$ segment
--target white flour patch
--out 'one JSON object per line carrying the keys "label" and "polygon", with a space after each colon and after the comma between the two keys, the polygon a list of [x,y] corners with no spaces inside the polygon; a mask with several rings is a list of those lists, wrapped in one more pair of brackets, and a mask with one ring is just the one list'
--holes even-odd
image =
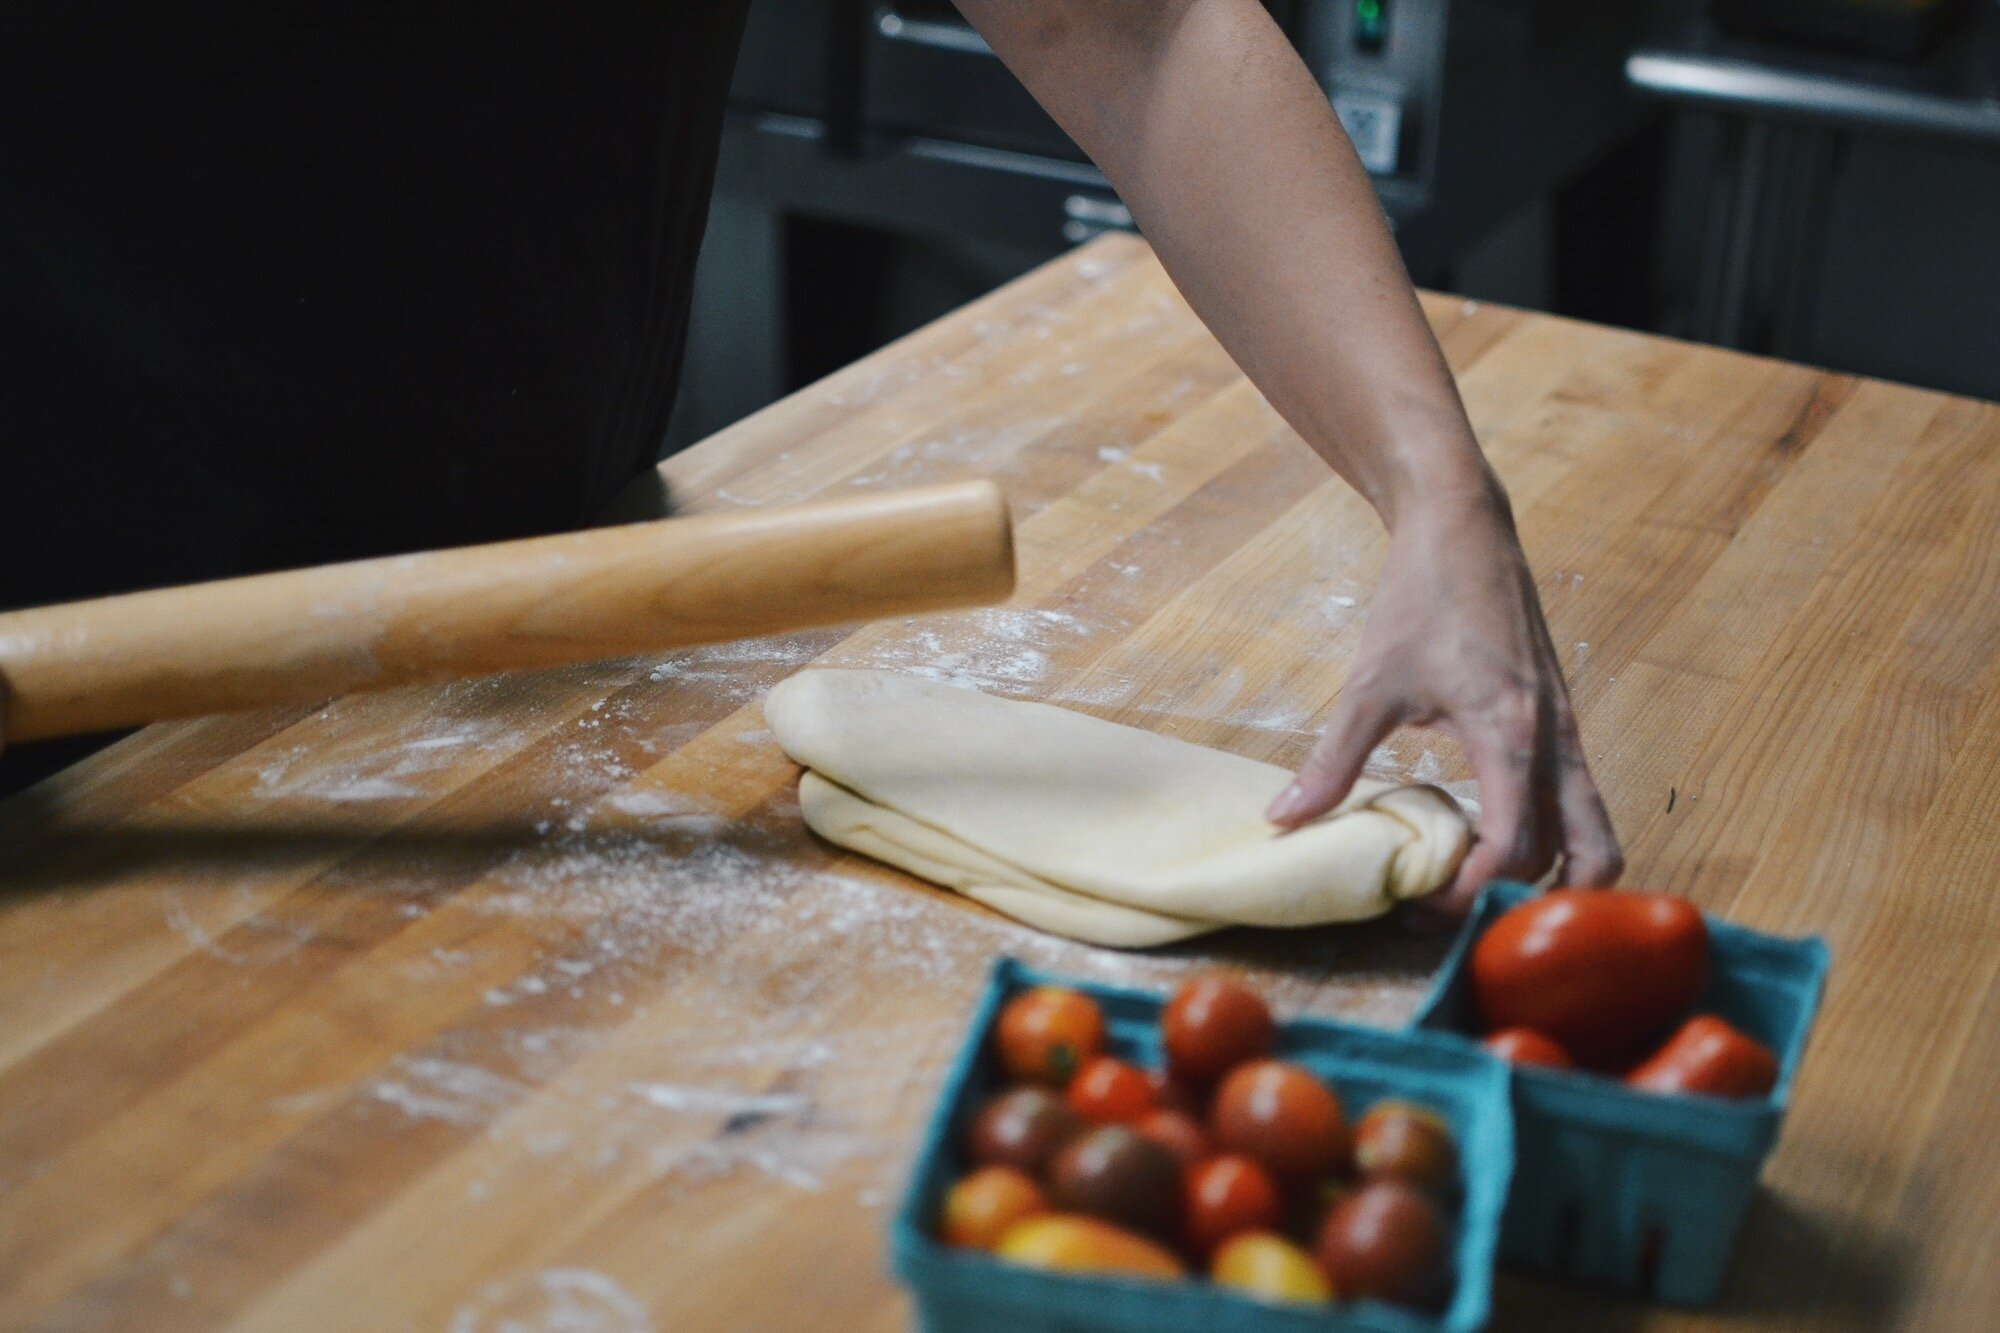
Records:
{"label": "white flour patch", "polygon": [[472,1064],[430,1056],[403,1055],[390,1063],[395,1075],[373,1079],[367,1089],[376,1100],[396,1108],[412,1119],[438,1120],[465,1128],[485,1124],[497,1110],[512,1103],[526,1090],[522,1084]]}
{"label": "white flour patch", "polygon": [[[162,919],[191,946],[210,957],[238,966],[267,966],[286,959],[314,940],[316,933],[309,923],[269,918],[257,910],[257,896],[244,884],[239,883],[210,890],[191,890],[178,886],[165,887],[161,893]],[[195,894],[209,901],[196,901]]]}
{"label": "white flour patch", "polygon": [[457,1310],[450,1325],[450,1333],[655,1333],[648,1308],[607,1274],[585,1268],[553,1268],[486,1285],[475,1300]]}
{"label": "white flour patch", "polygon": [[1051,670],[1051,654],[1089,640],[1093,628],[1072,614],[1050,610],[1000,608],[970,612],[948,617],[911,618],[900,623],[904,632],[872,647],[865,660],[852,663],[920,675],[948,684],[1000,691],[1039,684]]}
{"label": "white flour patch", "polygon": [[795,1116],[803,1114],[812,1107],[811,1099],[798,1093],[758,1094],[723,1088],[659,1083],[629,1084],[628,1091],[647,1105],[666,1111],[729,1116]]}

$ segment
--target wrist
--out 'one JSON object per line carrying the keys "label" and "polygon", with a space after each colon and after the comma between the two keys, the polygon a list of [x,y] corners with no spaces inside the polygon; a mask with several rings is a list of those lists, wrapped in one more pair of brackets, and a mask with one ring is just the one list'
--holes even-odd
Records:
{"label": "wrist", "polygon": [[1447,531],[1496,527],[1512,536],[1515,530],[1511,503],[1505,488],[1474,446],[1467,454],[1434,458],[1403,470],[1396,485],[1386,488],[1380,497],[1370,497],[1392,539],[1406,531]]}

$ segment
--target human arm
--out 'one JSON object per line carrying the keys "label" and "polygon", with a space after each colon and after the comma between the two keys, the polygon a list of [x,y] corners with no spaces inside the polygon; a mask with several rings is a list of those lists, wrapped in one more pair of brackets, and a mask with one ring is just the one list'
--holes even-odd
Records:
{"label": "human arm", "polygon": [[1610,883],[1623,867],[1616,839],[1584,759],[1571,706],[1504,490],[1481,454],[1442,354],[1423,317],[1369,182],[1319,88],[1257,0],[960,0],[961,9],[1030,90],[1105,172],[1190,304],[1276,409],[1378,511],[1390,534],[1387,561],[1356,660],[1324,737],[1270,815],[1291,826],[1323,814],[1345,796],[1376,744],[1400,724],[1439,724],[1462,740],[1482,792],[1480,839],[1440,905],[1461,911],[1482,883],[1502,875],[1536,879],[1561,854],[1564,883]]}

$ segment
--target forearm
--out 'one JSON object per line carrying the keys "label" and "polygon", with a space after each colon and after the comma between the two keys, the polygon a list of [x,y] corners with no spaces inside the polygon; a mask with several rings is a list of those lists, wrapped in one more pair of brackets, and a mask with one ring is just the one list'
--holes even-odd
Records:
{"label": "forearm", "polygon": [[1416,502],[1489,504],[1500,495],[1477,448],[1444,360],[1422,316],[1372,189],[1325,97],[1256,0],[962,0],[962,8],[1021,79],[1106,173],[1191,305],[1275,408],[1394,525]]}

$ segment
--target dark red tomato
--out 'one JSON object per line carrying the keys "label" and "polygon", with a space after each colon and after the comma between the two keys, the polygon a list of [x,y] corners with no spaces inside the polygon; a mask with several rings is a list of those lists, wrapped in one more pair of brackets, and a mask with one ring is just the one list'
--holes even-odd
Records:
{"label": "dark red tomato", "polygon": [[1069,1085],[1065,1098],[1071,1108],[1086,1119],[1096,1123],[1133,1123],[1154,1109],[1153,1087],[1146,1074],[1132,1065],[1108,1056],[1097,1056],[1088,1061]]}
{"label": "dark red tomato", "polygon": [[1471,954],[1473,996],[1487,1031],[1527,1026],[1552,1038],[1581,1063],[1599,1067],[1615,1066],[1649,1045],[1687,1013],[1704,988],[1708,965],[1708,932],[1697,908],[1682,899],[1665,894],[1604,889],[1561,889],[1524,903],[1503,914],[1483,934]]}
{"label": "dark red tomato", "polygon": [[1136,1132],[1166,1148],[1185,1169],[1193,1166],[1211,1154],[1212,1146],[1207,1133],[1198,1121],[1184,1112],[1168,1108],[1159,1108],[1140,1118],[1132,1126]]}
{"label": "dark red tomato", "polygon": [[1167,1149],[1124,1126],[1102,1126],[1085,1132],[1062,1149],[1051,1166],[1049,1195],[1058,1208],[1097,1217],[1151,1235],[1170,1236],[1178,1229],[1181,1169]]}
{"label": "dark red tomato", "polygon": [[1012,998],[1002,1009],[996,1027],[999,1056],[1008,1074],[1017,1079],[1065,1087],[1084,1063],[1100,1051],[1104,1038],[1104,1020],[1098,1005],[1088,997],[1069,988],[1037,987]]}
{"label": "dark red tomato", "polygon": [[983,1105],[972,1124],[968,1138],[968,1151],[975,1165],[1007,1165],[1038,1179],[1059,1150],[1086,1127],[1062,1099],[1046,1089],[1024,1087],[1003,1092]]}
{"label": "dark red tomato", "polygon": [[1197,1089],[1178,1079],[1165,1066],[1148,1070],[1148,1078],[1152,1088],[1155,1104],[1161,1108],[1179,1111],[1198,1120],[1205,1116],[1206,1089]]}
{"label": "dark red tomato", "polygon": [[1446,1232],[1437,1208],[1423,1192],[1401,1182],[1383,1180],[1366,1184],[1339,1199],[1328,1214],[1319,1234],[1316,1256],[1339,1300],[1371,1298],[1407,1305],[1426,1305],[1437,1295],[1446,1272]]}
{"label": "dark red tomato", "polygon": [[1278,1229],[1281,1217],[1281,1200],[1277,1185],[1257,1161],[1239,1154],[1225,1154],[1205,1160],[1185,1173],[1181,1209],[1183,1242],[1192,1254],[1204,1258],[1233,1236],[1246,1231],[1269,1231]]}
{"label": "dark red tomato", "polygon": [[1284,1062],[1264,1059],[1236,1067],[1220,1085],[1211,1111],[1210,1130],[1218,1148],[1254,1158],[1281,1180],[1305,1180],[1327,1175],[1347,1165],[1349,1138],[1341,1104],[1333,1092],[1304,1069]]}
{"label": "dark red tomato", "polygon": [[1447,1123],[1436,1113],[1407,1102],[1389,1100],[1376,1103],[1356,1124],[1353,1153],[1356,1170],[1365,1178],[1391,1178],[1435,1192],[1450,1191],[1457,1179],[1457,1148]]}
{"label": "dark red tomato", "polygon": [[1196,1087],[1209,1086],[1238,1064],[1266,1056],[1275,1044],[1276,1024],[1266,1003],[1245,985],[1227,976],[1198,976],[1182,985],[1169,1002],[1162,1016],[1162,1034],[1169,1067],[1177,1079]]}
{"label": "dark red tomato", "polygon": [[1514,1064],[1525,1064],[1561,1069],[1573,1069],[1576,1063],[1558,1042],[1541,1033],[1528,1028],[1514,1027],[1500,1030],[1486,1037],[1482,1043],[1490,1052]]}
{"label": "dark red tomato", "polygon": [[1690,1019],[1650,1058],[1627,1075],[1626,1082],[1634,1088],[1657,1093],[1698,1094],[1731,1098],[1752,1098],[1766,1096],[1776,1084],[1779,1072],[1778,1060],[1770,1049],[1715,1015],[1699,1015]]}

